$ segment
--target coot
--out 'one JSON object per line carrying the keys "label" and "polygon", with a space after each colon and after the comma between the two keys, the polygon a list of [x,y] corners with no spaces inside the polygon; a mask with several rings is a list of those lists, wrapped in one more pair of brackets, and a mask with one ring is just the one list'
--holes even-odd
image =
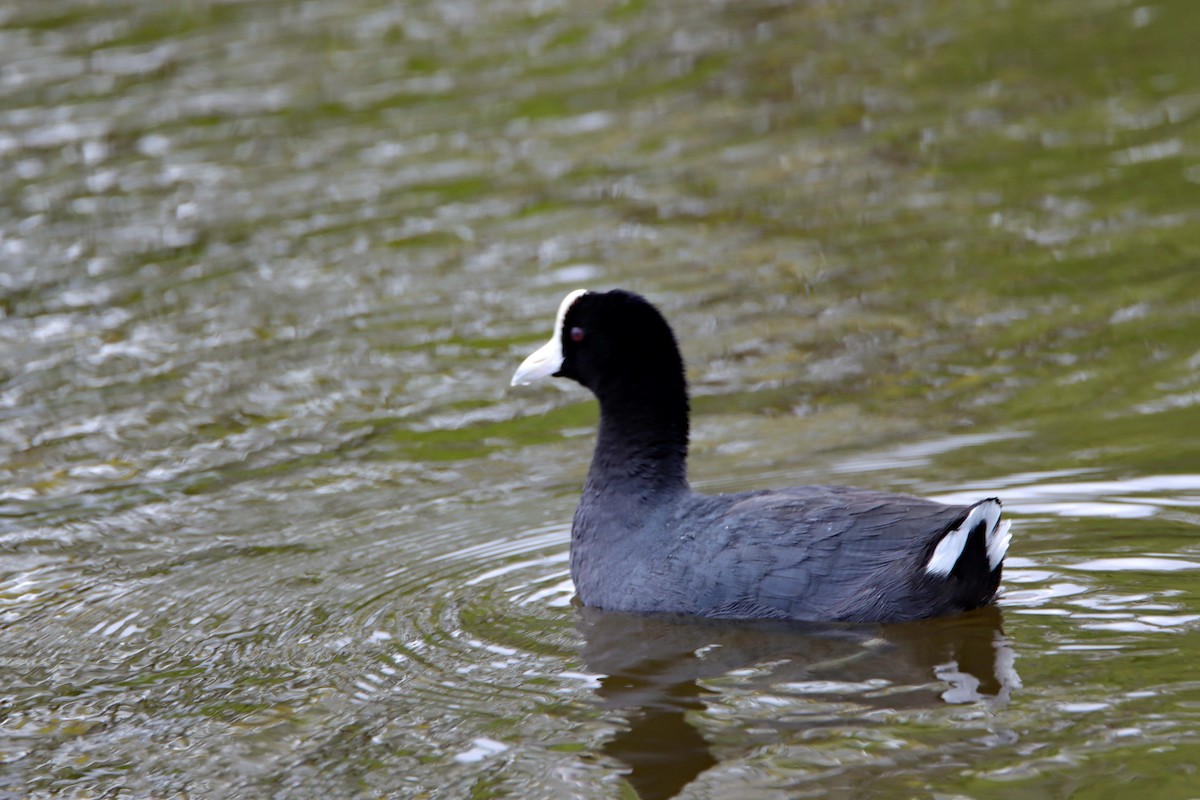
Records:
{"label": "coot", "polygon": [[572,527],[570,568],[578,596],[587,606],[632,613],[660,612],[713,617],[858,622],[896,622],[952,614],[986,605],[995,597],[1010,536],[997,498],[984,499],[972,505],[947,505],[907,495],[836,486],[806,486],[710,496],[692,491],[686,477],[689,407],[684,368],[674,334],[660,312],[641,296],[620,289],[601,293],[581,290],[569,293],[559,307],[551,340],[521,363],[512,380],[513,386],[549,376],[571,378],[593,391],[600,403],[600,423],[593,458]]}

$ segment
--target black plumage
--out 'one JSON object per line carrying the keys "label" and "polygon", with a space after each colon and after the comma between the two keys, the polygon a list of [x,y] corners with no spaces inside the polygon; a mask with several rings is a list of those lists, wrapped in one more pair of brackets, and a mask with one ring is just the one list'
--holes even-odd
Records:
{"label": "black plumage", "polygon": [[600,423],[593,459],[572,528],[571,573],[580,599],[587,605],[624,612],[667,612],[715,617],[864,622],[888,622],[928,618],[987,605],[997,592],[1008,535],[995,498],[957,507],[906,495],[835,486],[812,486],[712,496],[692,492],[686,477],[689,411],[684,368],[673,333],[659,311],[639,295],[617,290],[605,293],[574,292],[564,300],[551,341],[520,366],[513,384],[551,375],[571,378],[592,390],[600,402]]}

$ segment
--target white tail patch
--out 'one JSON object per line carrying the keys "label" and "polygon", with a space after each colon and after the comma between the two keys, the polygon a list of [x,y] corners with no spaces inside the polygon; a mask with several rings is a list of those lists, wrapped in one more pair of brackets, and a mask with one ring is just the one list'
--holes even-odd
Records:
{"label": "white tail patch", "polygon": [[990,568],[994,570],[1001,564],[1006,554],[1011,538],[1009,520],[1001,520],[997,526],[988,532],[987,539],[987,554]]}
{"label": "white tail patch", "polygon": [[946,533],[936,547],[926,566],[926,573],[948,577],[961,556],[971,533],[981,522],[985,524],[987,553],[990,568],[994,570],[1001,562],[1006,552],[1011,537],[1008,531],[1009,525],[1008,521],[1000,522],[1001,509],[999,501],[990,499],[979,503],[972,509],[959,527]]}

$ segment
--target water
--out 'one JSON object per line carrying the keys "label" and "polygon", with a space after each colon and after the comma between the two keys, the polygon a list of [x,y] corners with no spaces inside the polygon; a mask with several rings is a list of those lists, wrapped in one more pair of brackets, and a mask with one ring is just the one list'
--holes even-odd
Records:
{"label": "water", "polygon": [[[260,2],[155,4],[8,3],[0,14],[0,797],[1119,797],[1194,798],[1200,754],[1200,266],[1200,76],[1193,41],[1200,11],[1182,0],[1146,6],[1110,2],[882,3]],[[567,571],[569,520],[588,460],[595,407],[578,387],[507,388],[515,364],[545,338],[561,295],[578,286],[635,288],[658,302],[680,332],[695,397],[693,483],[709,491],[835,481],[959,500],[999,493],[1014,521],[1012,557],[997,610],[889,629],[788,629],[613,617],[574,607]]]}

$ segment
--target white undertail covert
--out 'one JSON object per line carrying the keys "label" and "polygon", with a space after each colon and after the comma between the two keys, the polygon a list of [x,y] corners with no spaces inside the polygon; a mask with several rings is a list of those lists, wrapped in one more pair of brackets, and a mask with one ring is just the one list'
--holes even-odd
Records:
{"label": "white undertail covert", "polygon": [[948,577],[963,553],[971,533],[981,522],[985,524],[987,557],[990,569],[995,570],[1002,562],[1010,542],[1009,521],[1000,519],[1001,507],[998,500],[990,499],[981,502],[971,509],[963,523],[957,528],[946,533],[936,547],[925,568],[926,573]]}

